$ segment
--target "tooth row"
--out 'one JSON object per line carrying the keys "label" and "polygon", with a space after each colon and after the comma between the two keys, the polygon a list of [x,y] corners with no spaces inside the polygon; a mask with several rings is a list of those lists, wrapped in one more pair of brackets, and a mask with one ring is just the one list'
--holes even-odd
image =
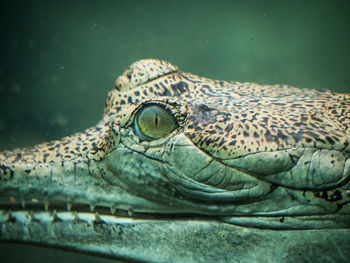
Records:
{"label": "tooth row", "polygon": [[0,223],[12,222],[13,223],[29,223],[35,221],[35,222],[52,223],[59,222],[76,221],[74,222],[84,221],[90,224],[95,222],[108,224],[113,223],[134,222],[136,219],[128,217],[119,217],[107,215],[99,215],[97,212],[93,214],[91,213],[67,212],[56,212],[55,210],[51,212],[44,212],[22,211],[6,211],[0,210]]}
{"label": "tooth row", "polygon": [[[72,210],[73,203],[71,201],[67,201],[66,206],[67,211],[69,212],[73,211]],[[43,202],[45,211],[48,212],[50,203],[46,198]],[[95,212],[96,205],[94,203],[90,203],[89,208],[90,206],[90,211],[91,213]],[[22,198],[21,201],[21,206],[24,210],[26,206],[26,200]],[[116,208],[114,207],[110,207],[110,211],[111,215],[114,215],[116,211]],[[34,198],[33,197],[30,201],[34,203],[36,203],[40,202],[38,199]],[[132,209],[128,209],[128,215],[132,217],[133,213]],[[10,203],[15,203],[16,201],[13,196],[10,199]]]}

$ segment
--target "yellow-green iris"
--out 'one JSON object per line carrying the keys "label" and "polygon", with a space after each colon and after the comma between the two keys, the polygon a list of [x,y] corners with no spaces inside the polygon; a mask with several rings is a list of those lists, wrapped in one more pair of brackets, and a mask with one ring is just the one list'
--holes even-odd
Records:
{"label": "yellow-green iris", "polygon": [[135,118],[134,124],[134,128],[137,134],[141,140],[148,141],[155,140],[163,137],[167,135],[173,131],[177,127],[177,123],[175,119],[171,113],[163,107],[158,105],[153,104],[149,104],[140,109]]}

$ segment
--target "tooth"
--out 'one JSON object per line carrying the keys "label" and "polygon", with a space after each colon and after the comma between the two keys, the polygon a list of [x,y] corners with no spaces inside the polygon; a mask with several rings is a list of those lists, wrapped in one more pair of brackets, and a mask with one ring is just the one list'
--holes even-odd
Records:
{"label": "tooth", "polygon": [[91,203],[90,204],[90,212],[94,212],[95,208],[95,204]]}
{"label": "tooth", "polygon": [[100,223],[102,222],[101,218],[97,212],[95,214],[95,222]]}
{"label": "tooth", "polygon": [[112,215],[114,215],[116,211],[116,208],[114,207],[110,207],[110,211]]}
{"label": "tooth", "polygon": [[44,200],[44,203],[45,211],[48,211],[49,205],[49,204],[48,200]]}
{"label": "tooth", "polygon": [[71,211],[72,205],[72,203],[71,202],[67,202],[67,211]]}
{"label": "tooth", "polygon": [[55,209],[54,211],[53,209],[52,214],[52,222],[57,222],[61,221],[58,217]]}
{"label": "tooth", "polygon": [[34,212],[35,211],[31,210],[30,209],[29,214],[31,221],[36,221],[35,217]]}
{"label": "tooth", "polygon": [[128,216],[131,217],[134,215],[134,212],[132,208],[129,208],[127,212],[128,212]]}
{"label": "tooth", "polygon": [[12,214],[12,212],[13,211],[9,210],[8,215],[8,221],[14,223],[15,223],[16,219]]}
{"label": "tooth", "polygon": [[80,219],[79,220],[78,214],[75,210],[74,213],[73,211],[74,221],[79,221]]}

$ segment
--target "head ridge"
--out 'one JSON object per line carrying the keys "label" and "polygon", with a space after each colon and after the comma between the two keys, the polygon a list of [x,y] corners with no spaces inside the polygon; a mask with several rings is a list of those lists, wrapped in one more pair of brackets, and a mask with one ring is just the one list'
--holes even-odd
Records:
{"label": "head ridge", "polygon": [[125,91],[146,83],[154,79],[164,75],[178,71],[177,67],[163,60],[151,59],[144,59],[133,63],[123,74],[116,79],[116,88],[120,91]]}

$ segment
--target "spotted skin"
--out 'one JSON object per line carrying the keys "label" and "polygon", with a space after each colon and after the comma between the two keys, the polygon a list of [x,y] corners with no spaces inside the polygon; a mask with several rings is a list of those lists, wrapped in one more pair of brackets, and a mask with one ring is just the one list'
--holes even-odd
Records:
{"label": "spotted skin", "polygon": [[[27,148],[0,153],[0,180],[4,187],[24,174],[42,177],[47,173],[39,173],[45,167],[55,172],[56,166],[64,166],[68,163],[86,170],[99,180],[95,185],[102,184],[106,193],[111,185],[121,184],[121,187],[134,194],[153,201],[164,198],[171,206],[168,211],[229,215],[236,214],[291,214],[295,215],[334,214],[340,211],[348,217],[350,213],[349,179],[350,175],[350,95],[322,91],[301,89],[284,85],[261,85],[254,83],[227,82],[209,79],[183,72],[168,62],[150,59],[135,62],[116,80],[116,86],[107,96],[103,119],[95,126],[83,132],[54,141]],[[163,138],[150,142],[142,141],[133,127],[136,112],[146,104],[157,104],[167,109],[178,122],[178,128]],[[115,200],[101,201],[92,194],[88,197],[80,197],[79,202],[98,204],[109,207],[115,205]],[[284,202],[275,200],[288,199]]]}
{"label": "spotted skin", "polygon": [[[190,120],[184,132],[203,150],[218,158],[224,158],[235,157],[255,152],[272,151],[296,147],[311,147],[349,151],[350,96],[346,94],[335,94],[328,91],[304,90],[282,85],[261,85],[254,83],[247,83],[216,81],[177,71],[171,64],[168,68],[177,72],[164,77],[157,81],[127,90],[120,82],[125,82],[125,76],[119,77],[115,91],[111,91],[108,95],[104,112],[104,120],[96,126],[83,132],[54,141],[29,148],[19,149],[9,152],[5,152],[1,160],[13,164],[17,162],[30,163],[36,162],[43,163],[81,158],[100,160],[103,156],[110,123],[115,120],[127,116],[119,113],[124,107],[137,104],[141,101],[154,97],[180,97],[183,102],[190,106]],[[141,83],[137,78],[137,73],[133,73],[131,85],[137,85]],[[154,78],[158,75],[146,77]]]}

